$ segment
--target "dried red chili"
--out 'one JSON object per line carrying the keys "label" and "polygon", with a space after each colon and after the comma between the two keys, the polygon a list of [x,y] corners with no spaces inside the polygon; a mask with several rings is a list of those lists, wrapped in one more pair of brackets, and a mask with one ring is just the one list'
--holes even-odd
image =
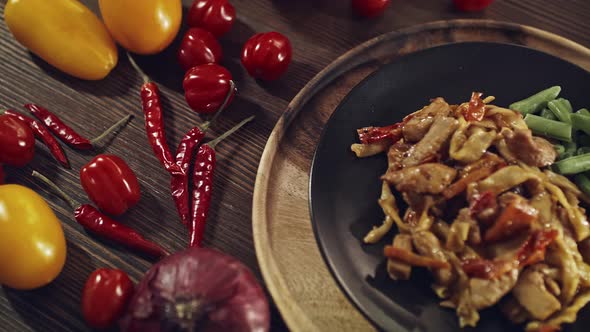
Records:
{"label": "dried red chili", "polygon": [[494,192],[490,191],[487,191],[482,194],[476,196],[469,207],[471,216],[475,216],[484,210],[489,208],[493,208],[497,206],[497,201]]}
{"label": "dried red chili", "polygon": [[463,113],[465,120],[470,121],[480,121],[484,118],[485,114],[485,104],[481,98],[483,94],[478,92],[473,92],[469,103],[467,108],[465,109]]}
{"label": "dried red chili", "polygon": [[133,229],[104,215],[94,207],[88,204],[80,204],[74,200],[49,179],[36,171],[33,171],[32,176],[44,183],[69,204],[74,211],[75,218],[78,223],[90,232],[117,243],[139,251],[151,256],[158,257],[170,254],[159,245],[146,239]]}
{"label": "dried red chili", "polygon": [[176,163],[174,159],[167,143],[165,133],[163,121],[163,113],[158,86],[154,82],[150,82],[148,77],[139,67],[135,62],[132,57],[128,54],[129,61],[142,77],[144,81],[140,93],[142,103],[142,107],[145,118],[145,128],[149,143],[156,156],[167,171],[173,174],[182,172],[181,168]]}
{"label": "dried red chili", "polygon": [[553,229],[537,230],[531,234],[520,248],[512,261],[508,260],[491,260],[479,258],[462,260],[461,264],[464,271],[469,277],[488,279],[494,279],[515,268],[523,268],[541,261],[544,259],[547,246],[554,241],[559,232]]}
{"label": "dried red chili", "polygon": [[251,116],[229,130],[212,141],[200,146],[199,150],[195,159],[195,164],[193,174],[193,181],[194,185],[193,194],[193,200],[191,224],[189,226],[189,247],[200,247],[202,241],[209,209],[212,194],[214,170],[215,170],[216,159],[215,146],[224,139],[239,129],[247,123],[253,120],[254,116]]}
{"label": "dried red chili", "polygon": [[200,127],[194,127],[183,137],[176,152],[176,164],[181,167],[182,172],[173,174],[171,180],[171,188],[172,196],[183,224],[188,227],[190,220],[189,185],[189,165],[195,150],[199,145],[211,123],[213,123],[225,108],[233,95],[235,88],[235,83],[231,80],[229,92],[226,96],[224,101],[211,120],[207,122]]}
{"label": "dried red chili", "polygon": [[132,115],[128,115],[116,123],[99,136],[93,139],[88,139],[84,137],[67,125],[56,115],[45,108],[35,104],[25,104],[24,107],[28,109],[36,118],[44,123],[51,132],[64,142],[74,148],[80,150],[98,149],[104,147],[105,143],[111,139],[113,134],[117,132],[131,119]]}
{"label": "dried red chili", "polygon": [[357,130],[360,142],[363,144],[368,144],[377,142],[382,141],[386,139],[390,139],[394,142],[399,140],[402,136],[402,127],[405,122],[400,122],[389,126],[381,127],[365,127]]}
{"label": "dried red chili", "polygon": [[37,138],[41,139],[42,141],[47,147],[54,158],[61,164],[66,168],[70,168],[68,160],[58,141],[53,137],[46,127],[37,121],[12,110],[6,110],[4,114],[14,117],[27,124],[31,129]]}

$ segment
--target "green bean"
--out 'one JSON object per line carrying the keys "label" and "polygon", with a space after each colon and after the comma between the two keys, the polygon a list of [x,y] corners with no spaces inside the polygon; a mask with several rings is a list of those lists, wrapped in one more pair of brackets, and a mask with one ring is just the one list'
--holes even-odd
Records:
{"label": "green bean", "polygon": [[581,146],[590,146],[590,136],[585,134],[586,133],[579,133],[577,139],[576,137],[576,142]]}
{"label": "green bean", "polygon": [[540,111],[547,106],[548,102],[555,99],[559,94],[561,90],[561,86],[555,86],[539,92],[523,100],[514,103],[510,105],[510,109],[518,111],[524,114],[535,113]]}
{"label": "green bean", "polygon": [[570,102],[565,99],[561,98],[548,102],[547,106],[554,114],[560,121],[567,123],[572,123],[571,116],[572,112],[572,108]]}
{"label": "green bean", "polygon": [[558,120],[556,116],[554,115],[552,111],[546,108],[545,108],[541,111],[540,116],[541,116],[547,119],[552,120]]}
{"label": "green bean", "polygon": [[574,179],[576,184],[580,190],[581,189],[585,194],[590,195],[590,179],[584,174],[577,174]]}
{"label": "green bean", "polygon": [[546,119],[542,117],[531,114],[527,114],[524,119],[525,122],[531,131],[537,135],[540,135],[556,139],[567,142],[572,142],[572,128],[570,124],[565,123],[557,121]]}
{"label": "green bean", "polygon": [[590,153],[590,147],[581,147],[577,149],[576,154],[577,155],[581,155]]}
{"label": "green bean", "polygon": [[578,114],[584,115],[586,116],[590,116],[590,111],[588,109],[584,108],[583,108],[579,110],[575,113]]}
{"label": "green bean", "polygon": [[559,144],[555,144],[554,147],[555,150],[560,157],[563,153],[565,153],[565,148],[564,146]]}
{"label": "green bean", "polygon": [[581,114],[575,113],[574,113],[570,115],[570,116],[572,123],[572,127],[576,130],[581,130],[585,133],[589,135],[590,135],[590,116],[586,116]]}
{"label": "green bean", "polygon": [[590,154],[584,154],[577,156],[571,157],[561,160],[557,162],[553,165],[554,170],[559,173],[564,175],[581,173],[590,170]]}

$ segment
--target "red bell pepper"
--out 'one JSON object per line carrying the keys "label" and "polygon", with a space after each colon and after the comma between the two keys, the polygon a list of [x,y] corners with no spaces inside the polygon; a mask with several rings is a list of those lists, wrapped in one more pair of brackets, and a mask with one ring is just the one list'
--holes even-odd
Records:
{"label": "red bell pepper", "polygon": [[131,207],[138,203],[141,195],[139,183],[135,174],[125,162],[120,158],[116,156],[103,154],[97,156],[82,168],[80,172],[80,176],[81,184],[91,200],[103,211],[108,214],[115,215],[121,215]]}

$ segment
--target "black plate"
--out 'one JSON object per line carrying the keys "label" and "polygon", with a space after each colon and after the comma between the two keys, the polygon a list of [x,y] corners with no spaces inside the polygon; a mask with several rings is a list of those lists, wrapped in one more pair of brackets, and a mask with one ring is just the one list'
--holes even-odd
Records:
{"label": "black plate", "polygon": [[[498,97],[494,104],[506,105],[553,85],[562,85],[562,95],[570,100],[578,108],[590,106],[590,74],[579,67],[555,57],[520,46],[490,43],[461,43],[442,46],[411,54],[381,68],[354,88],[332,115],[325,128],[313,161],[310,184],[310,204],[315,234],[325,260],[345,293],[370,320],[383,329],[391,331],[459,331],[458,321],[453,310],[441,308],[430,286],[430,280],[427,272],[413,273],[410,281],[392,282],[386,274],[382,252],[384,244],[391,241],[391,235],[376,245],[362,245],[362,238],[372,226],[381,223],[383,215],[377,204],[381,185],[378,177],[385,172],[387,163],[384,155],[358,160],[350,150],[350,144],[357,142],[356,128],[393,124],[406,115],[428,104],[431,98],[442,96],[450,103],[459,103],[468,100],[472,91],[479,91]],[[481,331],[522,331],[522,327],[511,326],[495,308],[483,311],[477,329],[465,329]],[[567,331],[586,331],[590,324],[590,309],[586,308],[580,315],[576,324],[568,327]]]}

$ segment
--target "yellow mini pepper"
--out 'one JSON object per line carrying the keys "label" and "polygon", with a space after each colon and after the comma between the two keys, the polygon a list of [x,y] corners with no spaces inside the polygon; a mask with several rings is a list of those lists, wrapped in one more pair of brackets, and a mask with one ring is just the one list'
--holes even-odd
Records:
{"label": "yellow mini pepper", "polygon": [[17,289],[33,289],[46,285],[57,277],[63,268],[66,257],[66,242],[61,224],[49,206],[42,197],[32,190],[23,186],[12,184],[0,185],[0,284]]}
{"label": "yellow mini pepper", "polygon": [[104,25],[95,14],[77,0],[8,0],[5,7],[5,22],[17,41],[47,62],[62,71],[78,78],[89,80],[101,80],[116,66],[118,59],[117,48],[108,31]]}
{"label": "yellow mini pepper", "polygon": [[102,17],[107,27],[116,41],[123,47],[132,52],[140,54],[154,54],[163,50],[173,41],[179,30],[181,24],[182,14],[182,5],[181,0],[99,0],[99,4]]}

